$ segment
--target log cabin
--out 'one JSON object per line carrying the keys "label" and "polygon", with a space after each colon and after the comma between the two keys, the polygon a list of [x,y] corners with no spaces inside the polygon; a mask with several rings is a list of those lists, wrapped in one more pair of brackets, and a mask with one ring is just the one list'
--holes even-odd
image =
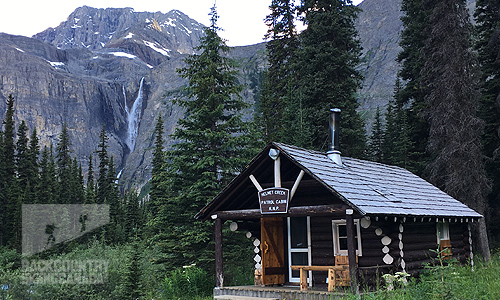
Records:
{"label": "log cabin", "polygon": [[[255,285],[261,288],[259,295],[270,296],[281,299],[291,295],[282,290],[280,294],[261,293],[265,287],[298,286],[303,293],[312,287],[328,287],[328,292],[332,292],[336,286],[350,286],[353,291],[358,290],[360,284],[375,284],[380,275],[386,273],[405,272],[411,275],[419,274],[425,263],[431,263],[440,250],[446,258],[455,258],[464,263],[470,261],[473,265],[472,241],[470,224],[483,216],[421,178],[402,168],[369,161],[341,156],[338,144],[338,124],[340,110],[332,109],[330,115],[330,145],[327,153],[319,152],[280,143],[269,143],[228,186],[195,216],[200,220],[215,220],[215,241],[216,285],[214,295],[236,295],[238,290],[223,286],[222,246],[222,224],[230,220],[231,230],[245,230],[255,245]],[[303,295],[292,294],[300,299],[308,299]],[[323,299],[316,295],[314,299]]]}

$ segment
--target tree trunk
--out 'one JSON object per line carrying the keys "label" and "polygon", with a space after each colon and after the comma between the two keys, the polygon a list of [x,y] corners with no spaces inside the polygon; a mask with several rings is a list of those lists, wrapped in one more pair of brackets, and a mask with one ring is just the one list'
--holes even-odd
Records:
{"label": "tree trunk", "polygon": [[471,228],[473,240],[473,245],[472,250],[476,249],[476,251],[482,256],[485,261],[489,262],[491,257],[490,255],[489,244],[486,226],[485,219],[481,218],[479,222],[475,222],[471,224]]}

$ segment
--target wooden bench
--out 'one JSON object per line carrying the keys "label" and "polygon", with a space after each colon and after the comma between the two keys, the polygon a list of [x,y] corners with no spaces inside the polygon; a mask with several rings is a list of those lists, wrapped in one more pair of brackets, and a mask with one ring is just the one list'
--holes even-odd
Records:
{"label": "wooden bench", "polygon": [[336,272],[348,271],[349,267],[345,265],[338,266],[291,266],[291,270],[300,270],[300,290],[303,291],[308,289],[307,276],[307,271],[328,271],[328,291],[334,291],[337,284],[337,279]]}

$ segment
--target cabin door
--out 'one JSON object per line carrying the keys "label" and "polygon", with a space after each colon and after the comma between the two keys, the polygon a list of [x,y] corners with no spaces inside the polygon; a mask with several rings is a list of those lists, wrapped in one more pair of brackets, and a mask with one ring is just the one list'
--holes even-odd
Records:
{"label": "cabin door", "polygon": [[262,267],[262,285],[285,284],[285,272],[284,249],[283,224],[283,218],[279,217],[264,218],[261,218],[261,239]]}
{"label": "cabin door", "polygon": [[[288,217],[287,220],[288,248],[289,279],[288,277],[289,282],[300,282],[300,275],[299,271],[292,271],[289,266],[296,265],[308,266],[311,265],[311,245],[310,222],[310,217]],[[312,271],[308,271],[308,283],[312,275]]]}

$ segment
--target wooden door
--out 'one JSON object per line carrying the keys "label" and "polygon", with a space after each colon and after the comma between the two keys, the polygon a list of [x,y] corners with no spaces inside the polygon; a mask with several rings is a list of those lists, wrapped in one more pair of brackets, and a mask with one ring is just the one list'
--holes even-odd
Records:
{"label": "wooden door", "polygon": [[285,284],[285,272],[284,249],[283,226],[283,218],[279,217],[271,217],[267,218],[261,218],[261,246],[262,262],[262,285]]}

